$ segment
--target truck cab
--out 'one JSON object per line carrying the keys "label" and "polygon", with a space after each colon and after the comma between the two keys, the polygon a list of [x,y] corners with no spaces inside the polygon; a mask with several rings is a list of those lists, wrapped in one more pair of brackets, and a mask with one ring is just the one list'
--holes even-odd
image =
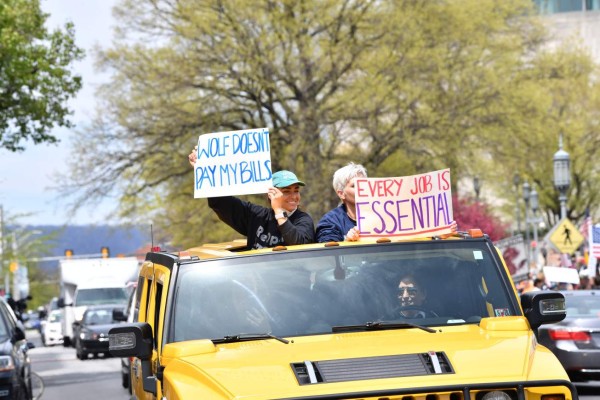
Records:
{"label": "truck cab", "polygon": [[502,257],[487,236],[477,229],[442,239],[438,237],[406,241],[386,239],[323,243],[239,252],[233,243],[205,245],[179,253],[149,252],[139,274],[137,299],[139,313],[137,322],[116,326],[110,330],[110,350],[113,356],[132,357],[132,395],[139,399],[181,399],[186,398],[237,399],[441,399],[460,400],[575,399],[578,395],[559,362],[550,351],[536,342],[536,330],[540,325],[560,321],[565,317],[564,297],[559,292],[543,291],[518,295]]}
{"label": "truck cab", "polygon": [[67,259],[59,261],[60,283],[60,296],[57,301],[57,306],[62,310],[61,321],[61,327],[63,338],[63,345],[67,347],[72,346],[75,341],[73,325],[80,322],[84,313],[88,306],[108,304],[125,305],[131,289],[129,283],[136,281],[139,271],[139,263],[136,257],[119,257],[115,258],[95,258]]}

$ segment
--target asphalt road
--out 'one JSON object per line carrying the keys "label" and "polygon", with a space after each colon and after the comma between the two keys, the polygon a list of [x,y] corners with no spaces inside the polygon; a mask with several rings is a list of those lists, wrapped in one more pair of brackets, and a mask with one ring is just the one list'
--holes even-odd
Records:
{"label": "asphalt road", "polygon": [[121,386],[120,358],[91,358],[84,361],[77,359],[74,348],[66,348],[62,346],[43,347],[38,332],[27,330],[27,338],[37,346],[29,351],[32,362],[32,370],[37,376],[32,376],[32,381],[40,381],[35,378],[39,376],[43,382],[43,391],[40,396],[41,385],[37,385],[33,395],[42,400],[57,400],[74,399],[83,400],[106,399],[129,399],[129,392]]}

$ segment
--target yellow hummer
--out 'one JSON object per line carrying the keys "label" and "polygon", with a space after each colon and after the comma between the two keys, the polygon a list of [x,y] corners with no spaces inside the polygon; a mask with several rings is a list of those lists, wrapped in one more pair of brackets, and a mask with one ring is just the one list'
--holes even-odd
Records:
{"label": "yellow hummer", "polygon": [[536,329],[542,324],[558,322],[565,317],[564,295],[549,290],[518,294],[506,266],[490,239],[476,229],[443,239],[438,237],[403,242],[395,239],[364,240],[354,243],[324,243],[243,251],[234,243],[206,245],[175,254],[158,250],[148,253],[139,275],[136,304],[139,314],[137,322],[116,326],[110,330],[110,352],[116,357],[134,357],[131,368],[132,399],[338,399],[417,400],[576,400],[577,392],[556,357],[536,340]]}

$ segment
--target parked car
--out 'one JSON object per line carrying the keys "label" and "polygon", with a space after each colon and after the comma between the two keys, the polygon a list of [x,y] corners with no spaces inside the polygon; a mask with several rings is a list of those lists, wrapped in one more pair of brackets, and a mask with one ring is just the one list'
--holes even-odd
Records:
{"label": "parked car", "polygon": [[18,321],[14,312],[4,299],[0,297],[0,398],[15,399],[31,399],[31,368],[28,350],[33,347],[32,343],[27,342],[25,335],[25,328],[21,321]]}
{"label": "parked car", "polygon": [[[127,307],[123,310],[119,308],[115,308],[113,311],[113,319],[116,321],[121,321],[131,323],[137,321],[139,309],[139,299],[137,299],[137,283],[132,285],[132,290],[129,296]],[[131,376],[131,359],[134,357],[121,357],[121,370],[122,384],[123,388],[128,389],[129,393],[132,394],[132,388],[130,380]]]}
{"label": "parked car", "polygon": [[125,307],[112,304],[108,305],[89,306],[84,313],[81,321],[73,323],[73,330],[75,339],[76,357],[82,360],[86,360],[91,353],[96,358],[101,354],[106,357],[110,357],[109,350],[109,343],[108,332],[118,321],[113,320],[113,310],[117,307]]}
{"label": "parked car", "polygon": [[59,308],[50,312],[46,320],[42,321],[43,325],[42,334],[41,336],[42,342],[45,346],[51,346],[61,344],[63,343],[63,338],[61,326],[62,312]]}
{"label": "parked car", "polygon": [[538,331],[539,342],[551,350],[559,359],[572,381],[579,386],[600,386],[600,290],[571,290],[562,292],[565,297],[567,316],[564,320],[558,323],[540,327]]}

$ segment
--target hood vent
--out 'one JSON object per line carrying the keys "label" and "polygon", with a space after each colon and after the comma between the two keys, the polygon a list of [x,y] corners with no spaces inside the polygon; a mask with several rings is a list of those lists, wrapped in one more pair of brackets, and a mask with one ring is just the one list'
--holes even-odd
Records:
{"label": "hood vent", "polygon": [[293,362],[292,367],[300,385],[322,383],[345,382],[351,381],[414,376],[436,374],[442,374],[455,373],[445,353],[431,351],[427,353],[406,354],[376,357],[355,358],[336,360]]}

